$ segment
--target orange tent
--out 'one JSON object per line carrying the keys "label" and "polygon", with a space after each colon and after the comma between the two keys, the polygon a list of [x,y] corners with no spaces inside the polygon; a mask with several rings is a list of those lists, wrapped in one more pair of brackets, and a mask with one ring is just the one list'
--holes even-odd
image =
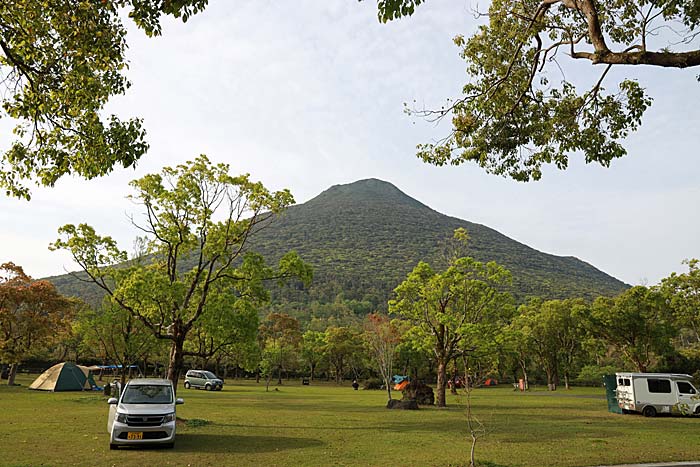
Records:
{"label": "orange tent", "polygon": [[397,391],[401,391],[405,389],[405,387],[411,382],[407,380],[405,380],[403,381],[395,385],[394,385],[393,389]]}

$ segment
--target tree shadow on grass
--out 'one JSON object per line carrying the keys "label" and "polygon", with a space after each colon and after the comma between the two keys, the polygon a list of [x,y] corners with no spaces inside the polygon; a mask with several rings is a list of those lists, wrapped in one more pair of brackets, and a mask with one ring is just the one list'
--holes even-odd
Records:
{"label": "tree shadow on grass", "polygon": [[325,444],[319,439],[276,436],[247,436],[212,434],[184,433],[186,434],[178,434],[175,449],[180,452],[187,452],[252,453],[260,453],[319,447]]}

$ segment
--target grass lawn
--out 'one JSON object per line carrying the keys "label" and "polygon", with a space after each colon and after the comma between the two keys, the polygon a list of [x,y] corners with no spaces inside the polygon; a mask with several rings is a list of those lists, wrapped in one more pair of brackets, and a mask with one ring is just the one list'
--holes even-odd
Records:
{"label": "grass lawn", "polygon": [[[461,466],[469,463],[464,411],[460,397],[449,396],[447,409],[423,408],[418,411],[385,410],[385,392],[356,390],[325,384],[302,386],[296,381],[287,382],[276,391],[265,392],[264,387],[253,382],[230,380],[222,393],[179,389],[178,396],[185,398],[185,404],[178,407],[178,417],[189,421],[179,426],[175,449],[125,449],[109,451],[106,423],[108,407],[101,393],[47,393],[26,390],[32,377],[20,376],[21,387],[0,386],[0,465],[25,466],[96,465],[137,466],[148,465],[207,466]],[[509,388],[476,389],[473,398],[474,410],[488,428],[488,435],[477,445],[477,459],[499,466],[588,466],[649,461],[700,460],[700,419],[663,417],[647,419],[640,416],[611,414],[607,412],[602,389],[578,388],[570,391],[515,393]],[[192,419],[203,419],[210,423],[198,423]]]}

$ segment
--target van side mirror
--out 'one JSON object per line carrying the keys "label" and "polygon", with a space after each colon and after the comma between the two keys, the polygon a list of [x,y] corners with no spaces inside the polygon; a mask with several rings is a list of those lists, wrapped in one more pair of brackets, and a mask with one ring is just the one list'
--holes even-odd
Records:
{"label": "van side mirror", "polygon": [[116,398],[109,398],[107,402],[108,404],[113,405],[118,403],[118,399]]}
{"label": "van side mirror", "polygon": [[181,398],[177,398],[176,401],[176,405],[179,405],[184,404],[184,400]]}

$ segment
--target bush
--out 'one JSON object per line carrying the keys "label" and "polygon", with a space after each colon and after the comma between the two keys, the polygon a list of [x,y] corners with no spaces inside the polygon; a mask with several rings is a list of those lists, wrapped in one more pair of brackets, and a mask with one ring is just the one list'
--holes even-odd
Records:
{"label": "bush", "polygon": [[693,382],[696,387],[700,386],[700,370],[698,370],[692,374],[693,378]]}
{"label": "bush", "polygon": [[369,379],[365,380],[362,387],[366,390],[379,390],[384,389],[384,381],[378,378],[367,378]]}
{"label": "bush", "polygon": [[614,374],[620,370],[614,366],[608,366],[586,365],[581,370],[575,381],[579,384],[591,386],[601,386],[603,382],[603,375]]}

